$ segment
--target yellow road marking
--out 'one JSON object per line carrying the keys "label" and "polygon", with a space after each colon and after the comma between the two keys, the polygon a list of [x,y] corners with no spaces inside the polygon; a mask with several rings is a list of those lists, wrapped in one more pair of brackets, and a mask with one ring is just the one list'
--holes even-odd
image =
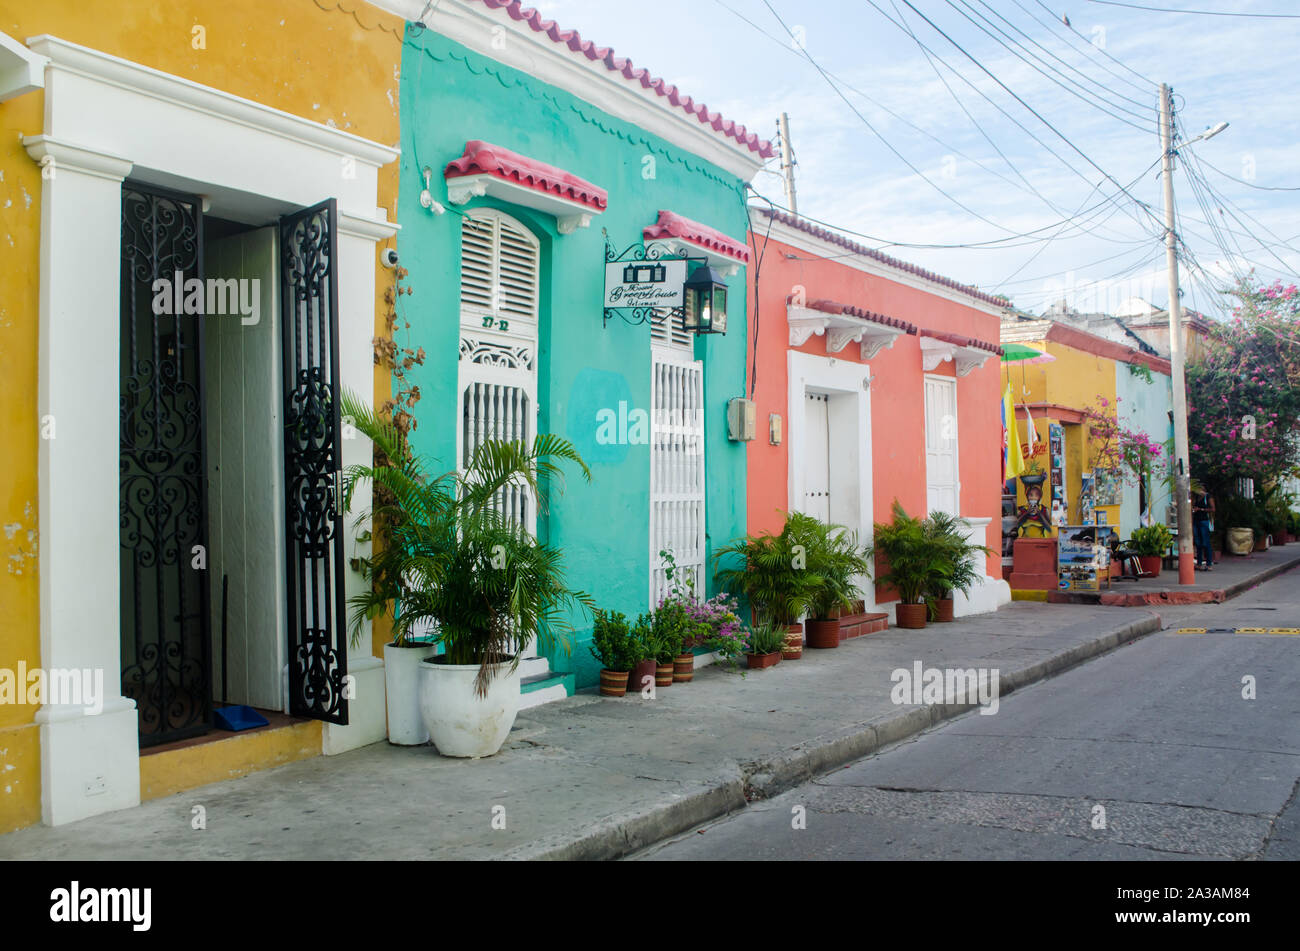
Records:
{"label": "yellow road marking", "polygon": [[1279,628],[1271,628],[1266,632],[1270,634],[1291,635],[1300,635],[1300,628],[1287,628],[1281,627]]}
{"label": "yellow road marking", "polygon": [[1262,634],[1267,633],[1267,629],[1260,627],[1239,627],[1235,630],[1237,634]]}
{"label": "yellow road marking", "polygon": [[1175,632],[1178,634],[1202,634],[1206,633],[1206,628],[1202,627],[1188,627],[1184,628],[1180,628]]}

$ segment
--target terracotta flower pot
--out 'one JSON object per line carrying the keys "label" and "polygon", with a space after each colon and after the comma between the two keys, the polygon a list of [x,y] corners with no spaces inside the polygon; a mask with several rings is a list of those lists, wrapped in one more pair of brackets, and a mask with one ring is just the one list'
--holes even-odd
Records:
{"label": "terracotta flower pot", "polygon": [[780,651],[776,651],[766,654],[745,654],[748,669],[761,669],[771,667],[780,662],[782,655]]}
{"label": "terracotta flower pot", "polygon": [[896,623],[898,627],[908,629],[921,629],[926,627],[929,609],[927,604],[923,603],[917,604],[910,604],[899,602],[896,606]]}
{"label": "terracotta flower pot", "polygon": [[650,684],[656,685],[656,672],[657,664],[654,657],[638,662],[634,667],[629,677],[626,696],[639,698],[643,689]]}
{"label": "terracotta flower pot", "polygon": [[825,649],[838,647],[840,643],[840,619],[823,620],[810,618],[807,622],[807,646],[816,649]]}
{"label": "terracotta flower pot", "polygon": [[674,663],[670,662],[666,664],[657,663],[655,671],[655,681],[656,687],[662,687],[671,686],[674,681]]}
{"label": "terracotta flower pot", "polygon": [[691,652],[687,652],[674,657],[673,668],[673,682],[678,683],[692,682],[694,673],[694,659],[695,655]]}
{"label": "terracotta flower pot", "polygon": [[788,625],[785,643],[781,652],[783,660],[801,659],[803,651],[803,636],[801,623]]}
{"label": "terracotta flower pot", "polygon": [[1263,536],[1255,540],[1253,550],[1256,552],[1260,552],[1267,551],[1269,547],[1267,536]]}
{"label": "terracotta flower pot", "polygon": [[600,688],[599,692],[601,696],[620,697],[624,696],[628,685],[629,671],[611,671],[603,668],[600,672]]}
{"label": "terracotta flower pot", "polygon": [[950,598],[937,599],[936,604],[937,615],[935,619],[938,622],[950,622],[954,621],[954,599]]}
{"label": "terracotta flower pot", "polygon": [[1161,556],[1138,556],[1138,560],[1144,573],[1149,573],[1156,578],[1160,575],[1162,567],[1162,560]]}

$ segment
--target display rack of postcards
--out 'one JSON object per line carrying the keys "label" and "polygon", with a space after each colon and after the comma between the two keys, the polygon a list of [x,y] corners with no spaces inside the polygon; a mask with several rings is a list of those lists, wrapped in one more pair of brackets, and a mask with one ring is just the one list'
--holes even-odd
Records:
{"label": "display rack of postcards", "polygon": [[1051,493],[1049,510],[1052,524],[1056,526],[1066,525],[1068,521],[1068,502],[1066,496],[1066,472],[1064,454],[1064,436],[1063,427],[1058,422],[1050,422],[1048,429],[1048,447],[1050,467],[1050,477]]}
{"label": "display rack of postcards", "polygon": [[1095,500],[1093,472],[1081,472],[1081,485],[1079,501],[1079,523],[1086,526],[1095,524],[1094,510]]}

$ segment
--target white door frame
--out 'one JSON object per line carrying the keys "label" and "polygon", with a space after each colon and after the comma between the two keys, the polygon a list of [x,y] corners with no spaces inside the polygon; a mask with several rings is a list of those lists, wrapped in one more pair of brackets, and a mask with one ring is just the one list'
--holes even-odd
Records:
{"label": "white door frame", "polygon": [[[865,544],[873,538],[873,482],[869,380],[869,364],[789,350],[787,358],[788,376],[787,412],[788,420],[788,507],[790,511],[802,511],[805,489],[803,458],[806,443],[804,406],[809,391],[830,394],[828,413],[831,438],[831,477],[832,519],[857,532],[860,543]],[[866,583],[862,589],[869,609],[874,606],[874,584]],[[858,437],[851,442],[836,435],[855,432]]]}
{"label": "white door frame", "polygon": [[[139,803],[138,718],[133,700],[121,696],[119,526],[119,298],[122,183],[127,178],[201,194],[212,213],[244,221],[251,215],[281,214],[334,196],[338,205],[339,340],[341,384],[368,400],[373,388],[372,350],[377,244],[397,233],[377,207],[378,170],[398,158],[398,150],[178,77],[51,36],[29,39],[30,49],[47,58],[43,134],[23,138],[28,154],[50,173],[42,175],[39,320],[39,415],[54,418],[57,436],[39,441],[40,653],[44,668],[102,670],[106,696],[97,715],[78,705],[45,705],[35,715],[40,726],[43,822],[54,826]],[[372,656],[368,629],[348,658],[356,689],[348,727],[324,725],[324,752],[339,752],[385,736],[383,663]],[[342,445],[343,466],[369,460],[369,442],[351,438]],[[346,595],[360,592],[364,581],[348,571]],[[348,556],[368,554],[368,546],[348,537]],[[369,506],[367,492],[356,498],[357,511]]]}

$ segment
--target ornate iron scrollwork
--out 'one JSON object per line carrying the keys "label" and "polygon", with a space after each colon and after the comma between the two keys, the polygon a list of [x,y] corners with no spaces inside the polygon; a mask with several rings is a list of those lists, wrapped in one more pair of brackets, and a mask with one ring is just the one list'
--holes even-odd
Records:
{"label": "ornate iron scrollwork", "polygon": [[198,197],[128,184],[122,190],[121,274],[120,485],[119,513],[122,592],[120,626],[123,694],[137,703],[141,747],[205,733],[211,725],[209,589],[206,569],[194,566],[196,546],[207,552],[203,317],[154,312],[154,281],[202,280],[202,210]]}
{"label": "ornate iron scrollwork", "polygon": [[344,687],[347,669],[343,563],[343,526],[339,503],[340,441],[338,323],[336,260],[337,210],[333,199],[280,220],[284,382],[284,399],[290,713],[344,725],[349,721]]}

